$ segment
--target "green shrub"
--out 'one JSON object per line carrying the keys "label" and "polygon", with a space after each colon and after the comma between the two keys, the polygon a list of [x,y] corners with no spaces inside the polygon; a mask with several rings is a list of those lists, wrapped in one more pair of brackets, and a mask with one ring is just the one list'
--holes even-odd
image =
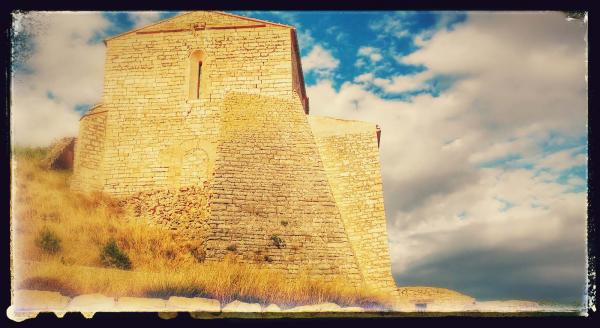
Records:
{"label": "green shrub", "polygon": [[115,240],[110,240],[103,248],[100,255],[102,264],[108,267],[115,267],[121,269],[129,270],[133,267],[130,260],[126,253],[121,250],[116,243]]}
{"label": "green shrub", "polygon": [[61,242],[59,237],[52,231],[46,227],[39,232],[38,237],[36,241],[37,246],[47,253],[51,254],[55,254],[59,252],[61,248]]}
{"label": "green shrub", "polygon": [[271,241],[272,239],[274,245],[278,248],[281,248],[286,246],[285,242],[277,235],[272,235],[271,237]]}

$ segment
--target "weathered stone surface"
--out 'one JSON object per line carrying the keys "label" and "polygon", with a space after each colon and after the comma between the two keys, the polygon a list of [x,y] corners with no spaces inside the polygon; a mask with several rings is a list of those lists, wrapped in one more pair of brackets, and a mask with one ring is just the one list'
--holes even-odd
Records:
{"label": "weathered stone surface", "polygon": [[77,138],[70,137],[66,137],[61,139],[52,146],[48,154],[41,163],[44,168],[56,170],[57,169],[73,169],[74,150],[74,146]]}
{"label": "weathered stone surface", "polygon": [[264,311],[262,312],[280,312],[281,310],[281,309],[278,305],[274,304],[270,304],[262,310]]}
{"label": "weathered stone surface", "polygon": [[30,290],[16,290],[14,293],[14,299],[15,311],[19,312],[22,311],[41,311],[45,312],[47,311],[64,310],[67,306],[71,298],[62,295],[57,292]]}
{"label": "weathered stone surface", "polygon": [[165,310],[166,305],[167,301],[162,299],[154,298],[123,297],[119,297],[116,303],[116,310],[119,311],[152,311],[152,312]]}
{"label": "weathered stone surface", "polygon": [[115,310],[116,303],[114,298],[105,296],[100,294],[87,294],[83,295],[77,296],[72,299],[67,308],[68,312],[82,312],[86,317],[89,315],[93,315],[94,312],[110,312]]}
{"label": "weathered stone surface", "polygon": [[236,300],[229,303],[222,308],[222,312],[261,312],[261,308],[260,304],[256,303],[249,303],[241,302],[237,300]]}
{"label": "weathered stone surface", "polygon": [[[361,279],[356,260],[330,187],[305,115],[298,98],[290,100],[264,96],[230,93],[225,99],[214,176],[211,183],[210,216],[208,223],[214,233],[207,240],[207,260],[221,260],[229,253],[228,247],[232,240],[236,242],[237,262],[261,262],[271,268],[291,272],[305,270],[310,274],[330,278],[341,275],[350,283],[358,284]],[[245,200],[239,204],[225,205],[214,200],[225,199],[229,194],[233,194],[233,201]],[[288,222],[284,226],[281,221]]]}
{"label": "weathered stone surface", "polygon": [[334,303],[320,303],[322,304],[307,305],[295,307],[284,311],[288,312],[336,312],[340,310],[341,308],[340,306]]}
{"label": "weathered stone surface", "polygon": [[383,201],[383,193],[377,136],[377,126],[371,123],[345,120],[315,116],[307,116],[334,196],[344,222],[345,229],[357,260],[358,265],[366,285],[373,288],[387,291],[392,296],[396,297],[396,286],[391,274],[391,263],[386,226],[386,220]]}
{"label": "weathered stone surface", "polygon": [[[208,209],[207,202],[208,192],[204,186],[190,186],[174,190],[157,190],[141,192],[137,193],[130,197],[125,198],[120,201],[120,205],[131,212],[132,216],[144,219],[150,223],[161,225],[176,233],[181,239],[194,242],[197,248],[201,248],[203,253],[203,245],[208,236],[210,228],[207,223]],[[196,254],[199,256],[203,254]]]}
{"label": "weathered stone surface", "polygon": [[303,271],[329,280],[341,276],[354,286],[362,283],[397,295],[391,274],[380,171],[376,125],[369,123],[310,117],[295,30],[289,26],[247,19],[223,13],[198,11],[185,14],[107,40],[103,100],[82,117],[75,149],[72,190],[84,192],[100,191],[114,196],[128,198],[123,202],[141,216],[197,243],[198,260],[219,261],[231,254],[240,262],[261,263],[290,275]]}
{"label": "weathered stone surface", "polygon": [[179,311],[202,312],[221,312],[220,302],[218,300],[203,298],[195,298],[177,297],[173,296],[168,299],[166,306],[166,310]]}

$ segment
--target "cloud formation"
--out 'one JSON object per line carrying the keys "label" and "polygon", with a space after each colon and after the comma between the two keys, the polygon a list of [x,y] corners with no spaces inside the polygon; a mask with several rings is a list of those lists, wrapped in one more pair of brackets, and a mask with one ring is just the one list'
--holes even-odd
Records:
{"label": "cloud formation", "polygon": [[12,90],[11,118],[13,142],[24,145],[47,145],[57,138],[76,135],[78,130],[78,120],[81,115],[74,110],[77,105],[92,105],[100,101],[102,90],[102,83],[105,48],[103,44],[90,42],[97,34],[108,27],[109,22],[99,13],[76,13],[64,12],[56,13],[34,12],[16,17],[16,33],[23,32],[23,29],[34,30],[32,43],[35,50],[27,60],[27,66],[31,73],[21,72],[13,73]]}
{"label": "cloud formation", "polygon": [[[548,152],[540,146],[553,132],[567,139],[585,135],[587,118],[585,27],[579,22],[567,22],[560,13],[508,14],[476,13],[452,30],[440,29],[427,40],[420,39],[420,49],[400,59],[405,63],[427,67],[423,73],[381,79],[366,71],[337,90],[328,79],[306,89],[311,100],[311,113],[379,123],[382,129],[381,154],[386,209],[393,260],[393,270],[400,284],[434,284],[458,288],[476,295],[493,295],[491,289],[508,288],[513,291],[526,284],[528,294],[514,293],[515,297],[543,299],[545,289],[554,288],[563,294],[553,296],[562,300],[576,300],[582,291],[585,273],[585,244],[586,194],[570,192],[571,184],[586,184],[580,177],[568,174],[569,169],[586,164],[587,157],[579,145],[557,152]],[[419,94],[406,101],[382,98],[368,87],[378,86],[386,93],[403,92],[420,88],[426,80],[440,77],[452,78],[452,85],[437,96],[427,93]],[[503,272],[515,272],[513,277],[495,285],[498,261],[502,261]],[[512,155],[522,167],[504,168],[501,163]],[[402,35],[403,27],[386,22],[380,28],[399,28]],[[474,287],[485,283],[493,287],[479,290]],[[451,263],[453,271],[447,275],[442,274]],[[567,253],[569,257],[552,260]],[[559,180],[567,174],[566,183]]]}
{"label": "cloud formation", "polygon": [[358,56],[366,58],[370,61],[374,63],[375,63],[383,59],[383,57],[379,49],[372,47],[364,46],[359,48],[358,52]]}
{"label": "cloud formation", "polygon": [[303,71],[306,73],[313,72],[319,76],[324,77],[329,76],[332,72],[339,64],[339,60],[332,55],[330,51],[324,48],[320,45],[316,44],[309,53],[305,56],[301,58]]}
{"label": "cloud formation", "polygon": [[161,18],[161,12],[151,11],[140,11],[138,12],[133,12],[129,14],[130,19],[132,20],[134,24],[134,28],[139,28],[153,23],[157,21]]}

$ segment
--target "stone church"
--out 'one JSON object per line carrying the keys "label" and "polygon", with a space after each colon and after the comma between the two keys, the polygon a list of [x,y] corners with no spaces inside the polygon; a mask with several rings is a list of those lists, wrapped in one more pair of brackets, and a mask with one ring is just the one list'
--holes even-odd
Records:
{"label": "stone church", "polygon": [[188,236],[202,236],[205,261],[220,261],[228,254],[234,254],[239,261],[263,264],[291,274],[303,272],[324,277],[342,276],[349,281],[396,292],[392,278],[379,158],[379,130],[376,124],[309,115],[309,101],[306,94],[295,27],[218,12],[197,11],[180,15],[106,39],[106,56],[102,102],[91,108],[81,119],[75,150],[72,189],[79,192],[100,192],[123,198],[152,194],[165,196],[152,198],[153,212],[170,197],[188,192],[184,198],[196,205],[187,213],[173,216],[170,228]]}

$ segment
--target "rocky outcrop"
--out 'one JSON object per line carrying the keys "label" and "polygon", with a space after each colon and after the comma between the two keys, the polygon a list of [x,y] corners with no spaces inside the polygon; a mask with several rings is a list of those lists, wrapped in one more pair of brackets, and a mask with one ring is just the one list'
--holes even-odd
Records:
{"label": "rocky outcrop", "polygon": [[61,139],[53,145],[51,149],[48,154],[41,163],[44,168],[53,170],[66,169],[71,170],[73,167],[74,153],[74,149],[76,138],[72,137],[67,137]]}

